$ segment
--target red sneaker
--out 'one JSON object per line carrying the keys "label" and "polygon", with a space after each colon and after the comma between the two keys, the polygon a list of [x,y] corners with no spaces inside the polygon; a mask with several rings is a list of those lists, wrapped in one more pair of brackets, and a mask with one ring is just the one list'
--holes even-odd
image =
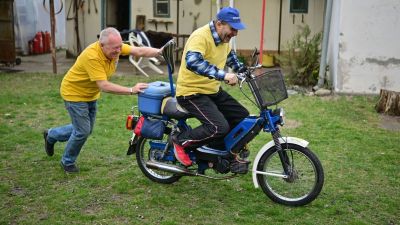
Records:
{"label": "red sneaker", "polygon": [[192,165],[192,162],[188,155],[185,151],[183,147],[183,146],[180,145],[173,142],[174,148],[174,153],[176,158],[179,162],[185,166],[189,166]]}

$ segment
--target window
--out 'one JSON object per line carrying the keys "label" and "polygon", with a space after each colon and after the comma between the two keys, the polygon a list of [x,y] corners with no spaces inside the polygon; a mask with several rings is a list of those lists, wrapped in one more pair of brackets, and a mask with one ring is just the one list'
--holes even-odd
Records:
{"label": "window", "polygon": [[153,0],[153,3],[154,17],[170,17],[170,0]]}
{"label": "window", "polygon": [[308,0],[290,0],[290,13],[308,13]]}

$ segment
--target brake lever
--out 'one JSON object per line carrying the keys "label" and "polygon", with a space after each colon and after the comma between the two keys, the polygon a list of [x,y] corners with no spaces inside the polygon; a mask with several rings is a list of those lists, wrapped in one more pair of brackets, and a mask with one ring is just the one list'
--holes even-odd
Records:
{"label": "brake lever", "polygon": [[240,81],[239,87],[242,88],[243,84],[245,81],[245,79],[244,79]]}
{"label": "brake lever", "polygon": [[249,70],[254,71],[256,69],[262,68],[262,64],[258,64],[252,67],[248,67]]}
{"label": "brake lever", "polygon": [[240,82],[240,83],[239,87],[242,88],[243,84],[246,80],[247,76],[249,79],[253,78],[252,72],[257,69],[262,68],[262,65],[260,64],[258,64],[252,67],[247,67],[247,70],[246,71],[241,73],[237,73],[237,77]]}
{"label": "brake lever", "polygon": [[238,72],[237,77],[239,81],[239,86],[241,89],[243,84],[246,80],[246,73],[250,71],[245,71],[247,72],[239,73]]}

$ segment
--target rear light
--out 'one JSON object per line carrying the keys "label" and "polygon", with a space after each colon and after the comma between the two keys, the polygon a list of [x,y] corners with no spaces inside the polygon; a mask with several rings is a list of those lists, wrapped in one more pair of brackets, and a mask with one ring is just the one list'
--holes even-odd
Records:
{"label": "rear light", "polygon": [[132,115],[128,115],[126,121],[126,129],[131,130],[133,130],[134,129],[136,124],[138,120],[138,116]]}

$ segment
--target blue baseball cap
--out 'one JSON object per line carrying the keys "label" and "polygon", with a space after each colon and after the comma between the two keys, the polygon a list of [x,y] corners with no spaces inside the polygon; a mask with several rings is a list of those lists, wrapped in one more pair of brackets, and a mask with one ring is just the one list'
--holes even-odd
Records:
{"label": "blue baseball cap", "polygon": [[237,30],[241,30],[246,28],[246,26],[242,23],[241,22],[239,14],[239,12],[236,8],[228,7],[224,7],[218,12],[217,16],[216,16],[218,20],[223,21],[227,23],[233,28]]}

